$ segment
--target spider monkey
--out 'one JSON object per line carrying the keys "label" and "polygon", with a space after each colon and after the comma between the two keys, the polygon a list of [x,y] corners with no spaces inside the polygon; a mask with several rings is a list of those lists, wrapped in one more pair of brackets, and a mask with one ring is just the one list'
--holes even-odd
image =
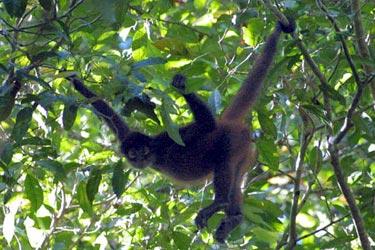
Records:
{"label": "spider monkey", "polygon": [[83,84],[81,80],[74,76],[68,77],[77,91],[87,98],[93,98],[92,105],[116,135],[121,144],[121,151],[133,166],[140,169],[150,166],[160,172],[182,182],[191,182],[213,178],[215,196],[212,204],[198,212],[195,222],[199,229],[206,227],[208,219],[217,211],[224,210],[226,217],[222,220],[215,233],[215,237],[218,242],[224,242],[229,234],[243,219],[241,208],[243,200],[241,188],[244,175],[255,162],[256,152],[250,140],[248,125],[244,123],[244,118],[255,101],[267,72],[273,60],[277,47],[278,40],[282,32],[291,33],[295,30],[295,24],[293,19],[287,27],[279,22],[273,32],[266,41],[262,52],[257,58],[244,83],[230,105],[224,112],[220,118],[216,120],[208,106],[198,97],[193,93],[186,93],[185,88],[186,78],[179,74],[175,75],[171,83],[183,96],[190,107],[194,117],[194,122],[178,130],[185,145],[179,145],[170,138],[166,132],[154,136],[150,136],[130,130],[122,119],[105,101],[101,100]]}

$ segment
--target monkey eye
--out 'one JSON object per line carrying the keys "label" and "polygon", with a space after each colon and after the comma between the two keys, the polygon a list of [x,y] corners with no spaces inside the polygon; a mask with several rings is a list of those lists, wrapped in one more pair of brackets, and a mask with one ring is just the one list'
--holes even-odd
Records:
{"label": "monkey eye", "polygon": [[144,147],[143,151],[144,149],[144,155],[148,155],[150,152],[150,148],[148,147]]}
{"label": "monkey eye", "polygon": [[135,159],[136,157],[136,153],[134,149],[130,149],[128,152],[128,157],[131,159]]}

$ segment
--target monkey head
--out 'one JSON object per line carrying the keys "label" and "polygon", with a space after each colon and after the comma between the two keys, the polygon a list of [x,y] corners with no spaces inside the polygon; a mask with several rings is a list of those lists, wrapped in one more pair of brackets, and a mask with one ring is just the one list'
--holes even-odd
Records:
{"label": "monkey head", "polygon": [[152,150],[151,146],[152,138],[149,137],[141,133],[137,132],[131,132],[121,143],[121,151],[132,165],[136,168],[142,169],[147,167],[151,165],[155,160],[155,156]]}

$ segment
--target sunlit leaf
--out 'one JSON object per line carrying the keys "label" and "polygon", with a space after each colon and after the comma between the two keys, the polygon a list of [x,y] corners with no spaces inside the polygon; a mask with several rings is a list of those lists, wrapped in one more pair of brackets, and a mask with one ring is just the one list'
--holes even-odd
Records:
{"label": "sunlit leaf", "polygon": [[258,43],[258,40],[260,36],[261,33],[262,35],[262,30],[263,24],[262,20],[253,18],[249,20],[249,23],[247,27],[243,27],[242,29],[243,33],[243,38],[245,43],[253,47]]}
{"label": "sunlit leaf", "polygon": [[185,145],[179,133],[179,129],[172,121],[167,110],[167,108],[165,104],[163,103],[161,107],[161,115],[163,123],[163,124],[167,132],[171,139],[172,139],[178,144],[183,146]]}
{"label": "sunlit leaf", "polygon": [[182,59],[180,60],[173,61],[171,60],[167,62],[165,66],[166,68],[167,69],[180,68],[191,63],[191,60],[187,59]]}
{"label": "sunlit leaf", "polygon": [[6,240],[9,245],[14,235],[16,229],[15,222],[17,212],[22,203],[22,198],[20,197],[15,197],[13,200],[6,204],[7,205],[3,208],[7,210],[4,214],[3,226],[2,230],[2,234]]}
{"label": "sunlit leaf", "polygon": [[36,212],[43,203],[43,191],[37,179],[33,176],[29,174],[27,174],[24,185],[25,185],[25,192],[26,198],[30,201],[31,205],[32,212]]}
{"label": "sunlit leaf", "polygon": [[198,9],[201,9],[205,7],[206,3],[207,0],[194,0],[194,7]]}
{"label": "sunlit leaf", "polygon": [[80,182],[77,189],[77,196],[78,202],[83,211],[89,214],[90,216],[93,212],[93,211],[91,203],[88,198],[86,188],[86,183],[84,182]]}

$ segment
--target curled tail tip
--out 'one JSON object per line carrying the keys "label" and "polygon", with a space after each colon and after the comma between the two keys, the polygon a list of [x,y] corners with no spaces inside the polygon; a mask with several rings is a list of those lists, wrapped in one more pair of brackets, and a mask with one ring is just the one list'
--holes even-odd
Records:
{"label": "curled tail tip", "polygon": [[288,21],[288,25],[287,26],[285,25],[280,21],[278,21],[278,25],[277,27],[282,31],[285,33],[292,33],[294,32],[296,28],[296,24],[295,19],[291,17],[287,17]]}

